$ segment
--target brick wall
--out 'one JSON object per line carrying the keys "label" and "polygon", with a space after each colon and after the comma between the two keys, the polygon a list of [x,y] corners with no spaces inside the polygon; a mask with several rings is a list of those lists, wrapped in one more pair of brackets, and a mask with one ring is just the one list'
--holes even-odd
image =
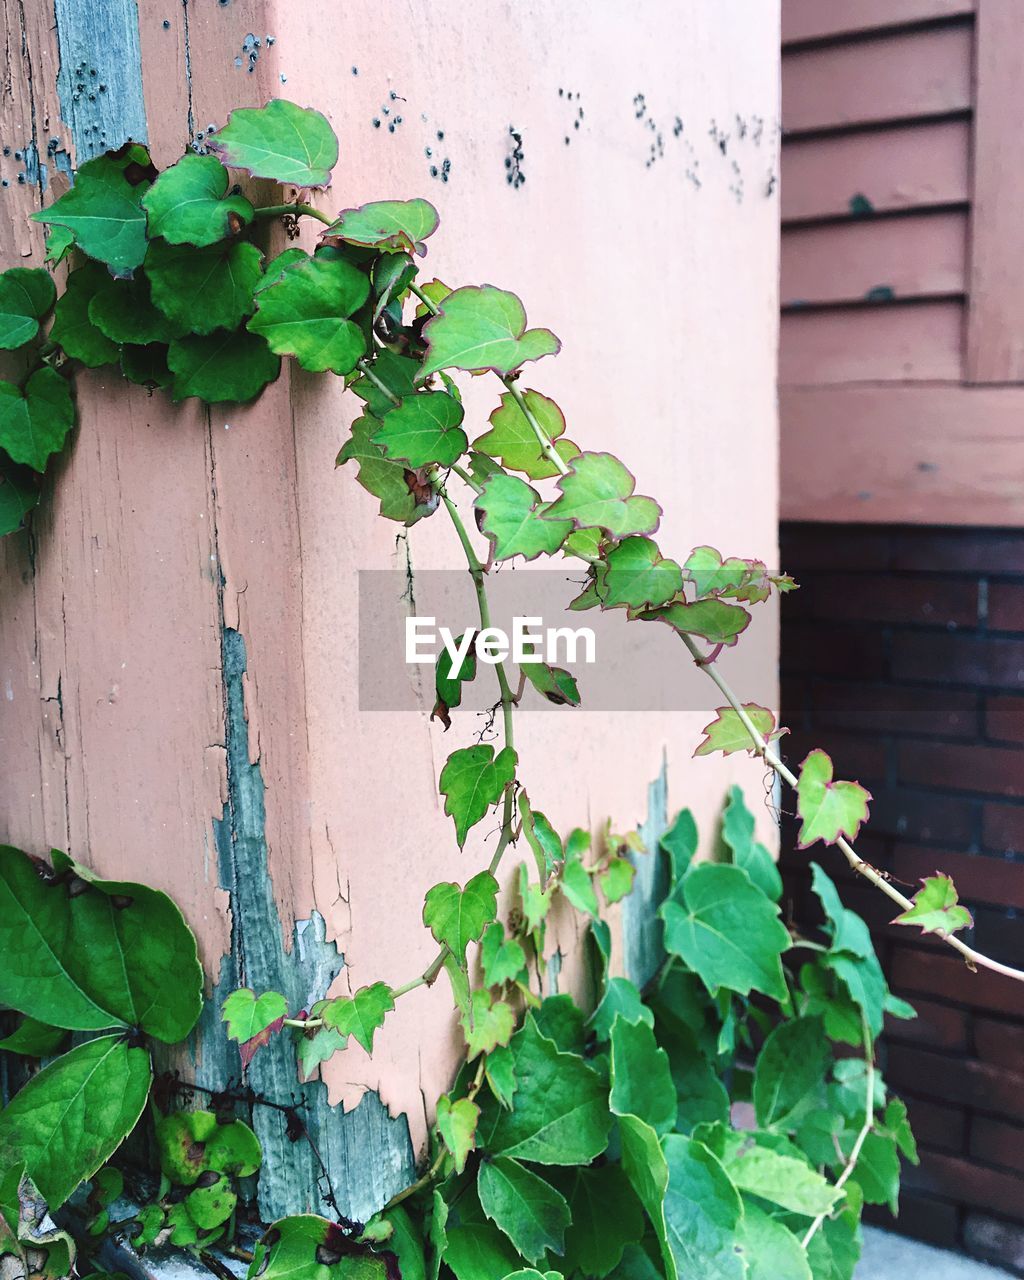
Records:
{"label": "brick wall", "polygon": [[[838,776],[860,780],[874,795],[869,830],[857,844],[862,855],[910,885],[938,868],[951,874],[974,916],[973,944],[1004,962],[1024,967],[1024,531],[792,524],[783,525],[781,563],[803,587],[784,601],[782,631],[782,715],[793,734],[783,742],[788,761],[799,762],[812,745],[826,746],[835,760]],[[917,1006],[917,1021],[892,1023],[882,1050],[887,1079],[907,1100],[922,1154],[921,1167],[907,1171],[898,1229],[945,1246],[961,1248],[1024,1273],[1024,986],[990,973],[973,974],[940,944],[889,923],[894,913],[887,899],[850,873],[840,855],[819,848],[810,853],[840,882],[846,902],[869,921],[893,989]],[[797,919],[821,918],[809,886],[808,853],[798,853],[789,831],[782,860]]]}

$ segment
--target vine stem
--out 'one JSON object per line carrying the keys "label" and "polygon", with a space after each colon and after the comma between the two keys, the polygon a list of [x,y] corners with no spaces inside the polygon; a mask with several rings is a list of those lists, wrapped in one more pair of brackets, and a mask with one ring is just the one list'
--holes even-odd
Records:
{"label": "vine stem", "polygon": [[[841,1190],[854,1172],[864,1144],[874,1124],[874,1099],[875,1077],[874,1048],[870,1030],[865,1019],[862,1019],[865,1052],[866,1078],[865,1119],[859,1132],[841,1173],[834,1184],[835,1191]],[[802,1239],[801,1243],[805,1250],[823,1223],[828,1214],[823,1212],[815,1218]]]}
{"label": "vine stem", "polygon": [[[719,670],[708,662],[691,636],[681,634],[682,639],[697,666],[714,682],[740,720],[751,739],[754,752],[794,790],[798,790],[798,779],[756,728],[737,696]],[[847,839],[841,835],[835,842],[853,869],[870,882],[904,910],[913,908],[913,902],[892,885],[873,867],[861,858]],[[960,953],[971,967],[982,967],[1015,980],[1024,982],[1024,972],[990,958],[964,943],[954,935],[936,931],[936,935],[949,946]]]}
{"label": "vine stem", "polygon": [[254,218],[263,219],[281,216],[309,216],[327,226],[333,225],[336,219],[324,213],[313,206],[306,204],[299,203],[295,204],[283,204],[259,207],[254,210]]}

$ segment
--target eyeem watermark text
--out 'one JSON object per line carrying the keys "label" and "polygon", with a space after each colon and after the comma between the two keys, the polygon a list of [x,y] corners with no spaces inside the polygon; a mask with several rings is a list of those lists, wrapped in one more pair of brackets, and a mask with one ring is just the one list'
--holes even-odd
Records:
{"label": "eyeem watermark text", "polygon": [[501,628],[469,629],[458,639],[448,627],[437,627],[434,616],[406,617],[405,632],[405,662],[411,665],[434,664],[439,656],[438,641],[450,658],[452,679],[458,677],[471,650],[480,661],[493,666],[510,658],[517,664],[539,662],[555,665],[559,662],[592,664],[596,662],[596,638],[592,628],[544,627],[541,617],[513,617],[511,635]]}

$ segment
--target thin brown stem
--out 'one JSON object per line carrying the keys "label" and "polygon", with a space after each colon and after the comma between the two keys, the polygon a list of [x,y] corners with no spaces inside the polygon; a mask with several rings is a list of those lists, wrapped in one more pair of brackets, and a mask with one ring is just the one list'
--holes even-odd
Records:
{"label": "thin brown stem", "polygon": [[336,219],[308,204],[294,203],[259,207],[254,210],[254,218],[259,219],[265,219],[282,216],[290,216],[294,217],[305,216],[311,217],[327,226],[333,225]]}

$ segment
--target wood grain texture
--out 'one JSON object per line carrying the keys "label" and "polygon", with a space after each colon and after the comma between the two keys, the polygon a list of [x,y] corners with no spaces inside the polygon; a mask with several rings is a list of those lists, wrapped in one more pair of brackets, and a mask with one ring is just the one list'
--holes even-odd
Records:
{"label": "wood grain texture", "polygon": [[849,0],[782,0],[782,33],[784,45],[789,43],[835,37],[970,14],[974,12],[976,0],[858,0],[854,3]]}
{"label": "wood grain texture", "polygon": [[784,222],[850,215],[864,209],[864,202],[879,213],[967,202],[970,192],[970,123],[962,119],[831,136],[789,139],[783,144],[781,166],[782,214]]}
{"label": "wood grain texture", "polygon": [[784,230],[782,238],[781,292],[782,304],[862,301],[882,290],[899,299],[960,294],[965,289],[967,214],[944,213],[891,219],[866,219],[852,222]]}
{"label": "wood grain texture", "polygon": [[961,303],[940,301],[912,304],[896,304],[788,312],[782,319],[779,376],[781,385],[819,385],[855,382],[956,381],[961,377],[963,310]]}
{"label": "wood grain texture", "polygon": [[967,25],[891,35],[881,38],[798,50],[783,55],[783,128],[790,132],[903,120],[967,110],[972,102],[972,31]]}
{"label": "wood grain texture", "polygon": [[979,383],[1021,382],[1024,378],[1024,233],[1021,221],[1021,201],[1024,188],[1020,160],[1024,121],[1024,99],[1020,90],[1024,79],[1024,50],[1020,7],[1011,0],[979,0],[977,44],[977,100],[974,123],[974,160],[971,247],[970,302],[967,325],[967,380]]}
{"label": "wood grain texture", "polygon": [[1024,527],[1024,388],[968,388],[956,384],[915,387],[785,388],[780,398],[783,493],[781,516],[789,520],[970,525]]}

